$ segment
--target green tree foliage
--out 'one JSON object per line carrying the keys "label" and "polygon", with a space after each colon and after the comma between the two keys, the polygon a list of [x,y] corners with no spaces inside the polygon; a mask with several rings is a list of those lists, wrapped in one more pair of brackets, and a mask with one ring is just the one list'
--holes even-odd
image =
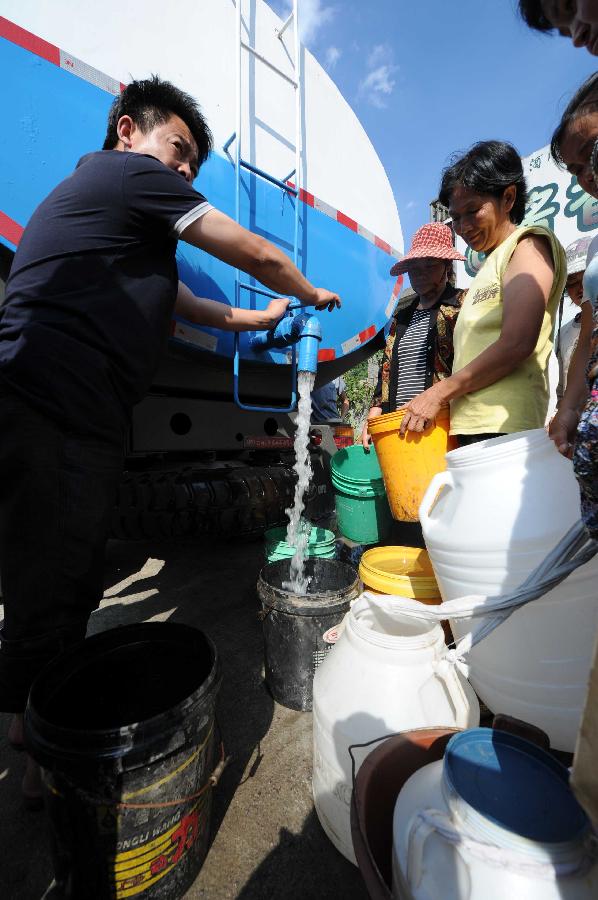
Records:
{"label": "green tree foliage", "polygon": [[[348,417],[350,423],[354,429],[356,440],[360,436],[363,425],[370,407],[375,385],[375,378],[372,384],[372,378],[368,379],[368,360],[365,359],[343,375],[350,406]],[[373,368],[377,373],[378,368],[382,361],[383,351],[378,351],[374,357],[376,363],[375,367],[370,366],[370,374]]]}

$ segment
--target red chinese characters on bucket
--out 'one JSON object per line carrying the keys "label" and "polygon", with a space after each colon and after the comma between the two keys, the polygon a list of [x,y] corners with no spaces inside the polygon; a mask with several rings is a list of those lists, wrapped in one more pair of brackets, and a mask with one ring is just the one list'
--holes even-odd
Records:
{"label": "red chinese characters on bucket", "polygon": [[[135,850],[117,854],[115,861],[116,898],[130,897],[146,889],[169,873],[181,860],[196,843],[207,823],[207,808],[205,803],[200,801],[179,823],[159,837],[147,843],[138,844]],[[154,856],[149,854],[153,848]]]}
{"label": "red chinese characters on bucket", "polygon": [[150,865],[150,871],[153,876],[163,871],[166,867],[175,865],[183,855],[185,851],[190,849],[197,839],[199,832],[199,814],[197,810],[184,817],[181,823],[171,837],[172,842],[175,846],[170,855],[162,854],[152,861]]}

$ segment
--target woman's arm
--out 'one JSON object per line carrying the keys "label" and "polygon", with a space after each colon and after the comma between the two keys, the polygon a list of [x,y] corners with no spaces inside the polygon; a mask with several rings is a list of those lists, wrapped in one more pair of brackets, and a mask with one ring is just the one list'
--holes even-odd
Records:
{"label": "woman's arm", "polygon": [[423,431],[427,422],[435,418],[442,407],[452,400],[495,383],[511,373],[532,354],[536,346],[554,278],[554,265],[548,241],[539,235],[528,235],[519,242],[507,267],[503,281],[503,316],[501,333],[498,339],[460,371],[438,382],[406,405],[401,430]]}
{"label": "woman's arm", "polygon": [[179,285],[175,307],[176,314],[193,323],[204,325],[226,331],[248,331],[267,330],[275,326],[284,315],[289,303],[288,299],[277,299],[271,300],[265,310],[255,310],[234,307],[209,299],[196,297],[188,287],[179,281]]}
{"label": "woman's arm", "polygon": [[362,430],[361,442],[365,450],[369,453],[369,448],[371,441],[371,436],[368,427],[368,419],[378,417],[383,414],[383,410],[381,406],[372,406],[370,409]]}
{"label": "woman's arm", "polygon": [[549,436],[554,442],[558,450],[564,455],[570,454],[581,411],[588,397],[588,387],[586,377],[586,371],[590,356],[593,319],[591,306],[590,302],[584,302],[581,309],[580,331],[577,345],[572,356],[567,376],[566,388],[556,414],[549,425]]}

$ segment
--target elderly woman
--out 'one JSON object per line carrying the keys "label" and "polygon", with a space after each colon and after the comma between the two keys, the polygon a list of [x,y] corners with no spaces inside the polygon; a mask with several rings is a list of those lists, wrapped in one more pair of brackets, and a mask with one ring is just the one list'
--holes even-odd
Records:
{"label": "elderly woman", "polygon": [[[407,306],[399,306],[392,321],[369,417],[376,417],[395,410],[410,401],[414,396],[450,374],[453,360],[453,332],[463,294],[449,283],[454,260],[465,260],[453,247],[451,228],[439,223],[431,223],[421,227],[414,236],[410,250],[390,271],[391,276],[407,273],[416,296]],[[366,420],[362,434],[362,442],[366,450],[371,441]]]}
{"label": "elderly woman", "polygon": [[[582,305],[582,317],[589,309],[590,315],[582,319],[578,344],[570,366],[567,387],[557,414],[551,424],[550,434],[561,452],[569,453],[574,440],[573,458],[575,473],[580,484],[582,517],[592,537],[598,539],[598,237],[594,237],[589,246],[583,285],[585,298],[590,302]],[[598,73],[594,73],[580,88],[569,103],[551,140],[551,153],[556,162],[575,176],[583,189],[593,197],[598,199]]]}
{"label": "elderly woman", "polygon": [[455,328],[453,370],[451,376],[431,386],[406,405],[401,430],[421,431],[448,402],[451,407],[451,432],[462,445],[503,434],[544,427],[548,405],[548,366],[556,313],[566,279],[565,252],[552,232],[545,227],[522,225],[526,202],[526,186],[519,154],[509,143],[494,141],[478,142],[443,172],[439,200],[448,207],[456,231],[472,249],[485,255],[484,263],[469,287]]}

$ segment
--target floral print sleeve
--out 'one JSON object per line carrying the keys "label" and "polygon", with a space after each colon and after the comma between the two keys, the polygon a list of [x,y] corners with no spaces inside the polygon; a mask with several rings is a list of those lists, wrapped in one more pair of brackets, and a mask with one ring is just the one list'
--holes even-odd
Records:
{"label": "floral print sleeve", "polygon": [[588,371],[590,394],[579,423],[573,457],[574,471],[580,487],[582,518],[592,538],[598,539],[598,308],[595,309],[590,361]]}

